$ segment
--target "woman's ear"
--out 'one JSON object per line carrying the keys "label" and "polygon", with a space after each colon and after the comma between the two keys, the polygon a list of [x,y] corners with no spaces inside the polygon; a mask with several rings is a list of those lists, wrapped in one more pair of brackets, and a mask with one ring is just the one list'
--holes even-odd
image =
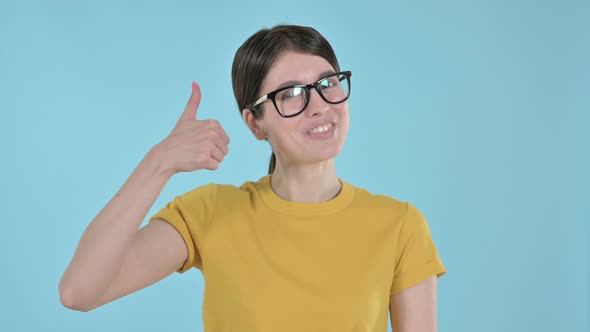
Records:
{"label": "woman's ear", "polygon": [[251,110],[247,109],[242,110],[242,115],[244,120],[253,134],[258,140],[262,140],[267,138],[268,134],[265,129],[261,126],[261,122],[263,122],[259,119],[255,119],[253,114]]}

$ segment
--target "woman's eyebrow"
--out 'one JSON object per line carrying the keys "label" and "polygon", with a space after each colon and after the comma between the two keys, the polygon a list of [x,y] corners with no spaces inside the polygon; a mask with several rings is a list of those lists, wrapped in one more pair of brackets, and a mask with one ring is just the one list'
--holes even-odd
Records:
{"label": "woman's eyebrow", "polygon": [[[288,81],[279,85],[276,89],[280,89],[291,85],[300,84],[308,84],[306,83],[302,83],[298,81]],[[323,72],[317,77],[318,81],[320,79],[327,75],[335,73],[335,71],[333,70],[328,70]]]}

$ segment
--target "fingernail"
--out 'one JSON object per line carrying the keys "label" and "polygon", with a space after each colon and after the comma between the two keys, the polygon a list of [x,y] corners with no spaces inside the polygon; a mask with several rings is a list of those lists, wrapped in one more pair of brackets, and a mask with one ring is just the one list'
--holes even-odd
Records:
{"label": "fingernail", "polygon": [[196,83],[194,80],[192,83],[192,91],[195,92],[196,88]]}

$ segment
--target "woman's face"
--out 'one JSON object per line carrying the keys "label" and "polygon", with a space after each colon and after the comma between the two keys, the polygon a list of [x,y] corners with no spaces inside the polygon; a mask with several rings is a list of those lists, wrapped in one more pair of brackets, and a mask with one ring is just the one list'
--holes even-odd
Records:
{"label": "woman's face", "polygon": [[[261,130],[256,135],[259,139],[267,138],[271,145],[278,159],[291,165],[298,164],[313,164],[336,157],[343,147],[349,126],[349,114],[348,101],[337,104],[329,104],[322,99],[317,90],[312,89],[307,107],[301,114],[290,118],[283,118],[278,114],[272,101],[268,100],[261,105],[263,117],[255,121]],[[287,51],[277,58],[262,83],[260,95],[264,95],[283,86],[285,82],[292,82],[288,84],[308,84],[316,81],[335,71],[331,64],[324,58],[309,54]],[[324,130],[329,127],[327,131],[318,133],[311,131],[320,127]]]}

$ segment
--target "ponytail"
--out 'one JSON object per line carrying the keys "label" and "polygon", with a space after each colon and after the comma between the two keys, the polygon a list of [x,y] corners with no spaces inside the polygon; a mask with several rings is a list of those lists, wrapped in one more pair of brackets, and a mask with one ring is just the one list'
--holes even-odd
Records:
{"label": "ponytail", "polygon": [[272,174],[274,171],[276,163],[276,158],[274,153],[273,151],[270,160],[268,174]]}

